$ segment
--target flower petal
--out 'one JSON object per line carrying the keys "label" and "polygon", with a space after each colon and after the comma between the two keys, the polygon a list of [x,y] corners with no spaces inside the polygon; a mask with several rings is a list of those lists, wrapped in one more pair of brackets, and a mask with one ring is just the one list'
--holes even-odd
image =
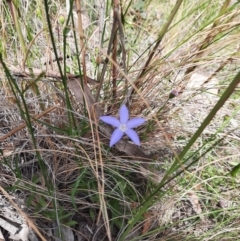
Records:
{"label": "flower petal", "polygon": [[126,124],[129,118],[129,112],[126,106],[127,105],[122,105],[119,111],[120,115],[120,121],[121,123]]}
{"label": "flower petal", "polygon": [[110,141],[110,147],[111,147],[119,141],[122,137],[124,133],[125,132],[123,132],[119,129],[117,127],[117,130],[116,128],[112,134]]}
{"label": "flower petal", "polygon": [[142,125],[146,120],[143,118],[134,118],[132,119],[127,122],[127,126],[128,128],[132,128]]}
{"label": "flower petal", "polygon": [[137,133],[132,129],[129,129],[125,132],[129,138],[137,145],[140,146],[140,141]]}
{"label": "flower petal", "polygon": [[115,127],[119,127],[120,123],[119,120],[114,117],[108,116],[101,116],[100,119],[101,120],[106,123],[111,125]]}

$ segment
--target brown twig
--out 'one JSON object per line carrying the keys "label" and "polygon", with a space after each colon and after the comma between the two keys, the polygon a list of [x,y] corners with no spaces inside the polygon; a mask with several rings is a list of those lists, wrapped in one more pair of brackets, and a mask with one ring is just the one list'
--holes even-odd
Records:
{"label": "brown twig", "polygon": [[[113,101],[115,101],[117,96],[117,87],[116,83],[117,79],[117,69],[115,65],[112,65],[112,89],[113,87],[112,91]],[[113,43],[113,48],[112,57],[113,61],[117,63],[117,35],[115,35]]]}
{"label": "brown twig", "polygon": [[[19,126],[15,128],[11,131],[5,135],[1,137],[0,136],[0,141],[2,141],[6,139],[17,132],[26,127],[26,123],[24,123]],[[52,106],[54,107],[51,107],[46,110],[40,114],[37,115],[31,118],[35,121],[45,115],[50,112],[56,108],[56,106]]]}
{"label": "brown twig", "polygon": [[[119,33],[119,38],[121,43],[122,53],[122,62],[124,73],[127,77],[126,59],[125,39],[124,34],[123,28],[119,12],[119,4],[116,3],[115,7],[114,5],[114,14],[117,21]],[[125,78],[125,95],[127,96],[128,84],[128,80],[129,79]],[[128,98],[127,98],[127,102],[125,103],[128,107]]]}
{"label": "brown twig", "polygon": [[[112,85],[113,89],[112,90],[113,96],[113,100],[115,100],[117,96],[117,91],[116,87],[117,88],[116,84],[117,76],[117,69],[115,65],[113,63],[112,68]],[[118,38],[116,33],[114,36],[113,44],[112,57],[112,58],[115,63],[117,63],[117,48]],[[114,0],[114,9],[118,9],[118,0]],[[118,12],[114,10],[113,16],[115,20],[115,23],[117,19],[116,12]],[[117,26],[118,25],[114,26],[117,27]]]}
{"label": "brown twig", "polygon": [[[59,72],[50,70],[46,71],[41,70],[39,69],[33,68],[32,67],[31,72],[27,69],[26,68],[23,72],[21,69],[15,67],[15,66],[12,66],[8,67],[11,72],[12,75],[17,77],[28,78],[29,75],[32,79],[33,74],[35,76],[40,76],[38,75],[43,74],[44,77],[54,78],[57,79],[61,79],[61,76]],[[86,75],[87,83],[91,85],[95,85],[97,84],[96,80],[93,79],[87,76]],[[71,74],[66,74],[66,76],[68,80],[71,79],[79,78],[79,75]],[[50,79],[49,81],[51,81]]]}

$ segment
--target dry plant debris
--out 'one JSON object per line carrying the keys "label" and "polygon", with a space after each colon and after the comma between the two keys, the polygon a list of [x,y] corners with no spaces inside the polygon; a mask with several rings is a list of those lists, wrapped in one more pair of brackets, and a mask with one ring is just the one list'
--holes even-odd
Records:
{"label": "dry plant debris", "polygon": [[[0,3],[0,29],[3,40],[0,46],[1,53],[6,53],[4,61],[17,85],[22,92],[31,121],[31,126],[19,108],[25,107],[18,92],[16,96],[1,66],[0,73],[0,151],[0,186],[6,190],[17,206],[31,217],[32,226],[0,192],[0,240],[52,240],[84,241],[89,240],[117,240],[131,223],[142,203],[163,180],[175,157],[179,155],[223,93],[238,70],[239,62],[239,10],[237,1],[206,1],[185,2],[186,6],[178,10],[176,16],[172,19],[174,3],[170,1],[119,1],[113,1],[114,10],[103,1],[87,2],[77,1],[73,8],[73,22],[67,25],[69,2],[53,1],[49,5],[51,11],[50,18],[58,56],[56,56],[51,43],[43,4],[39,0],[34,10],[31,1],[21,1],[17,7],[10,1]],[[228,175],[232,168],[239,165],[240,118],[239,111],[240,100],[238,87],[194,144],[189,155],[190,161],[211,146],[215,139],[225,138],[187,170],[185,165],[180,166],[183,173],[164,186],[155,198],[155,203],[147,209],[124,240],[235,240],[239,239],[239,177],[233,179]],[[117,116],[120,105],[126,103],[132,116],[140,116],[148,121],[136,130],[141,140],[141,147],[134,145],[127,137],[123,137],[113,148],[108,149],[113,128],[100,122],[99,117],[103,115]],[[158,32],[159,28],[163,29],[168,20],[171,24],[166,33]],[[65,72],[66,92],[58,64]],[[19,41],[18,25],[22,26],[22,37],[25,41]],[[66,43],[64,47],[64,31],[66,31]]]}

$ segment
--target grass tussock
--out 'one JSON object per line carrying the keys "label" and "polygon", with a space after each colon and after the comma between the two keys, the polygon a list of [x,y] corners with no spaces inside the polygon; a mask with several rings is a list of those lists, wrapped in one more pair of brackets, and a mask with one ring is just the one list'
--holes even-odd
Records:
{"label": "grass tussock", "polygon": [[[239,84],[240,80],[239,63],[240,12],[238,1],[154,1],[40,1],[4,1],[0,3],[0,104],[0,206],[5,208],[0,211],[0,232],[6,240],[28,240],[87,240],[132,240],[240,240],[239,223],[239,147],[240,143]],[[131,117],[141,117],[146,119],[145,123],[135,129],[141,141],[140,148],[125,135],[117,144],[110,148],[109,141],[114,128],[100,121],[100,116],[107,115],[118,117],[121,104],[127,105]],[[16,225],[18,232],[12,231]]]}

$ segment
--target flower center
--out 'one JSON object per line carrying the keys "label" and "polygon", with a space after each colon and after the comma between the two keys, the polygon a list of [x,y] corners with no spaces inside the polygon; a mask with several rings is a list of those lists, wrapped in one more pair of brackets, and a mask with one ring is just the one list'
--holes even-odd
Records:
{"label": "flower center", "polygon": [[119,129],[123,132],[125,132],[127,130],[127,126],[128,125],[124,124],[121,123],[119,127]]}

